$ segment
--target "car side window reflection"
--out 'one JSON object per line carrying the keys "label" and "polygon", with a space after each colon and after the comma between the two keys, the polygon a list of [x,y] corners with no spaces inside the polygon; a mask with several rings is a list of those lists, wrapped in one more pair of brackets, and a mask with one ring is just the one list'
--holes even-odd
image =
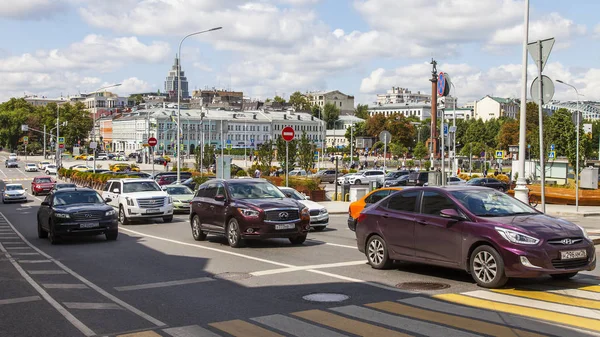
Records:
{"label": "car side window reflection", "polygon": [[441,210],[446,209],[453,209],[458,210],[454,202],[450,199],[444,195],[437,192],[427,191],[423,193],[422,205],[421,208],[421,213],[431,215],[440,216]]}
{"label": "car side window reflection", "polygon": [[420,193],[417,191],[412,191],[408,192],[399,193],[395,194],[388,199],[386,207],[392,210],[408,212],[415,212],[415,208],[418,197]]}
{"label": "car side window reflection", "polygon": [[390,190],[381,190],[383,191],[378,191],[373,193],[365,199],[365,203],[368,204],[376,203],[377,202],[386,197],[390,194]]}
{"label": "car side window reflection", "polygon": [[212,198],[214,199],[217,194],[217,184],[213,184],[215,183],[207,185],[204,190],[203,197],[208,198]]}

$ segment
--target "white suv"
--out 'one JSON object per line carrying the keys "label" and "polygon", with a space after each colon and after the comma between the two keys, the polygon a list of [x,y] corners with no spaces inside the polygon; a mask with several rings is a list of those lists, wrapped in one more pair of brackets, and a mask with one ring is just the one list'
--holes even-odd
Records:
{"label": "white suv", "polygon": [[383,182],[385,176],[385,172],[380,170],[366,170],[357,173],[348,177],[348,183],[353,184],[368,184],[373,181],[379,181]]}
{"label": "white suv", "polygon": [[122,179],[114,179],[107,181],[102,193],[103,199],[109,199],[108,204],[114,207],[118,212],[119,221],[124,225],[128,225],[132,219],[162,218],[164,222],[171,222],[173,219],[173,205],[172,198],[164,191],[160,187],[153,179],[124,178]]}

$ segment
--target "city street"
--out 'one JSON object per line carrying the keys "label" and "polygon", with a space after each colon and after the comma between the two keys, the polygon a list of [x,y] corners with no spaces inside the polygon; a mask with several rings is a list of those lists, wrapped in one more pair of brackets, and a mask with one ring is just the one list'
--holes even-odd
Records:
{"label": "city street", "polygon": [[[225,237],[211,236],[204,242],[193,241],[187,214],[176,215],[172,224],[158,221],[121,226],[118,241],[106,241],[104,236],[68,239],[57,246],[37,237],[36,212],[43,198],[30,195],[28,203],[0,205],[0,303],[0,336],[325,336],[537,336],[579,336],[600,335],[600,274],[598,270],[581,274],[569,282],[558,282],[548,278],[510,281],[505,288],[492,291],[478,287],[467,273],[455,270],[400,262],[391,270],[373,270],[356,247],[355,234],[347,228],[346,215],[331,215],[329,227],[322,232],[311,232],[307,241],[301,246],[292,246],[287,239],[275,239],[249,243],[245,249],[229,248]],[[22,159],[19,168],[0,169],[1,183],[19,182],[30,191],[31,178],[41,173],[25,173]],[[584,227],[587,222],[596,223],[599,218],[569,218]],[[326,302],[315,302],[304,297],[319,293],[334,295],[313,296]]]}

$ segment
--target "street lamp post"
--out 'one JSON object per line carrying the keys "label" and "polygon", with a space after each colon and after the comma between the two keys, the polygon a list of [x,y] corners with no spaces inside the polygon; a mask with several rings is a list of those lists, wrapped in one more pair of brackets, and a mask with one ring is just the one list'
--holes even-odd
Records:
{"label": "street lamp post", "polygon": [[580,122],[579,99],[580,95],[576,87],[561,80],[556,81],[560,83],[570,87],[574,89],[577,95],[576,112],[577,116],[576,117],[576,170],[575,174],[576,190],[576,212],[578,212],[579,206],[579,165],[580,159],[579,155],[580,139]]}
{"label": "street lamp post", "polygon": [[[182,92],[181,89],[181,47],[184,40],[191,36],[198,35],[204,33],[219,30],[223,27],[216,27],[211,29],[195,32],[187,35],[182,38],[179,44],[177,59],[177,77],[178,81],[177,90],[177,124],[180,125],[181,114],[180,109],[180,101]],[[176,138],[177,142],[177,181],[181,180],[180,179],[180,171],[181,173],[180,165],[181,167],[180,139],[181,135],[178,131]]]}
{"label": "street lamp post", "polygon": [[516,184],[514,197],[527,204],[529,200],[529,190],[526,185],[525,171],[526,147],[527,143],[526,134],[526,128],[527,120],[526,115],[527,93],[527,67],[528,57],[527,52],[529,25],[529,0],[525,0],[524,23],[522,54],[522,65],[521,94],[519,126],[518,178]]}
{"label": "street lamp post", "polygon": [[456,106],[457,104],[456,89],[453,83],[454,82],[450,82],[452,87],[454,90],[454,94],[453,98],[454,102],[453,109],[453,126],[454,132],[452,132],[453,137],[452,140],[452,161],[450,165],[451,168],[451,175],[455,174],[453,172],[457,172],[457,167],[455,167],[456,155]]}

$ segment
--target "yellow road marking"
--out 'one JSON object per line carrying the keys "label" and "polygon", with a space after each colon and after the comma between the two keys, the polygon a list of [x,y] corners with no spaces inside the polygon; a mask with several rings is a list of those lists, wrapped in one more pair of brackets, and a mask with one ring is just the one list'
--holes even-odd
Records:
{"label": "yellow road marking", "polygon": [[410,335],[370,324],[347,318],[334,314],[320,310],[309,310],[305,311],[292,313],[292,315],[314,322],[356,335],[368,337],[375,336],[398,337],[406,337]]}
{"label": "yellow road marking", "polygon": [[455,294],[442,294],[440,295],[434,295],[434,298],[465,305],[495,311],[508,313],[523,316],[549,321],[561,324],[573,326],[596,331],[600,331],[600,321],[593,319],[539,309],[525,307],[517,305],[508,304],[484,300],[467,296]]}
{"label": "yellow road marking", "polygon": [[502,337],[539,337],[544,336],[535,333],[487,322],[480,321],[464,317],[447,314],[414,307],[389,301],[367,304],[366,306],[398,315],[450,326],[465,330],[469,330],[481,334]]}
{"label": "yellow road marking", "polygon": [[150,331],[145,331],[133,333],[119,335],[116,337],[160,337],[162,336],[153,331],[149,330]]}
{"label": "yellow road marking", "polygon": [[511,289],[495,289],[494,292],[521,297],[562,304],[593,309],[600,309],[600,301],[598,301],[580,298],[539,291],[530,291]]}
{"label": "yellow road marking", "polygon": [[268,330],[253,324],[240,320],[232,320],[228,321],[213,323],[208,324],[213,327],[223,331],[231,335],[238,337],[252,337],[256,336],[267,337],[285,337],[281,335]]}
{"label": "yellow road marking", "polygon": [[582,290],[594,292],[599,292],[600,294],[600,286],[596,285],[591,285],[593,286],[586,286],[578,288],[580,290]]}

